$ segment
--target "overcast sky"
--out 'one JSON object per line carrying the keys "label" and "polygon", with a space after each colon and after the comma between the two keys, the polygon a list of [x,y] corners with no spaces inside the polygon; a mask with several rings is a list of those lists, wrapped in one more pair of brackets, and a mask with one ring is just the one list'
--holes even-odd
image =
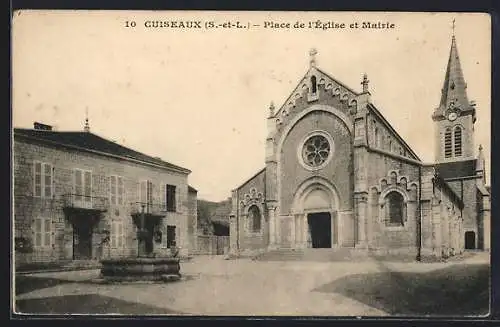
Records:
{"label": "overcast sky", "polygon": [[[317,66],[353,89],[359,90],[363,72],[368,74],[373,102],[424,162],[434,161],[434,135],[431,114],[439,102],[451,41],[452,19],[456,18],[456,38],[469,98],[477,102],[476,148],[482,143],[486,156],[489,181],[490,145],[490,18],[484,14],[450,14],[317,13],[165,12],[36,12],[25,11],[15,15],[13,22],[13,126],[32,128],[34,120],[51,124],[61,131],[83,129],[86,107],[89,112],[91,131],[99,135],[134,149],[192,170],[188,182],[199,190],[199,199],[222,200],[230,196],[230,191],[264,166],[266,119],[271,100],[280,107],[309,67],[308,51],[313,47],[318,50]],[[299,20],[306,23],[317,19],[349,24],[354,22],[377,21],[395,23],[395,29],[333,29],[325,30],[303,29],[263,29],[264,21],[295,23]],[[262,25],[247,29],[194,29],[144,28],[146,20],[172,20],[230,21]],[[135,20],[136,28],[124,28],[125,20]]]}

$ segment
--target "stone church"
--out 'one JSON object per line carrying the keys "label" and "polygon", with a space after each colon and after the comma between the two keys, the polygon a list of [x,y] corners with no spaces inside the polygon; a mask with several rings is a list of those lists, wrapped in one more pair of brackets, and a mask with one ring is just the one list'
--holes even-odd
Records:
{"label": "stone church", "polygon": [[466,249],[490,249],[490,190],[485,184],[484,157],[481,146],[476,150],[474,143],[475,103],[468,100],[466,84],[460,63],[455,36],[453,36],[440,101],[429,121],[429,128],[434,125],[436,142],[435,163],[424,163],[371,102],[368,77],[363,75],[361,92],[352,89],[317,67],[315,59],[316,50],[311,50],[310,67],[281,107],[275,108],[272,103],[269,109],[265,167],[232,191],[232,210],[230,218],[230,251],[234,254],[255,253],[284,248],[300,249],[309,248],[352,248],[379,253],[399,253],[420,256],[446,257],[461,253]]}

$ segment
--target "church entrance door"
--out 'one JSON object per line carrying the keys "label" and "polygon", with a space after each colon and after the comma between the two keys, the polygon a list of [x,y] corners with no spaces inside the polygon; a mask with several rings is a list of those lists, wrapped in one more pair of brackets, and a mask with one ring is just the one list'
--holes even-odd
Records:
{"label": "church entrance door", "polygon": [[475,234],[473,231],[469,231],[465,233],[465,249],[475,249]]}
{"label": "church entrance door", "polygon": [[332,248],[331,233],[331,216],[329,212],[320,212],[318,213],[310,213],[307,217],[311,240],[311,248]]}

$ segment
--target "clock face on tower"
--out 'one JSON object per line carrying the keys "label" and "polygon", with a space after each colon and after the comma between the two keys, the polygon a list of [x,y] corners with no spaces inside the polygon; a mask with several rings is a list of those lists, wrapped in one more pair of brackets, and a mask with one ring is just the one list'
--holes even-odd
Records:
{"label": "clock face on tower", "polygon": [[449,113],[447,118],[448,118],[449,121],[453,121],[457,118],[457,114],[456,112],[452,112],[450,113]]}

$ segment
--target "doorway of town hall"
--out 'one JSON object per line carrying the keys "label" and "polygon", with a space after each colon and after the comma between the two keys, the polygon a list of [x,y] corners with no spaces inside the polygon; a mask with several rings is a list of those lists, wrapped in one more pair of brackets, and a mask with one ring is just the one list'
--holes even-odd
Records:
{"label": "doorway of town hall", "polygon": [[332,248],[332,235],[331,216],[330,212],[317,212],[315,213],[310,213],[307,215],[308,231],[308,246],[312,248]]}

